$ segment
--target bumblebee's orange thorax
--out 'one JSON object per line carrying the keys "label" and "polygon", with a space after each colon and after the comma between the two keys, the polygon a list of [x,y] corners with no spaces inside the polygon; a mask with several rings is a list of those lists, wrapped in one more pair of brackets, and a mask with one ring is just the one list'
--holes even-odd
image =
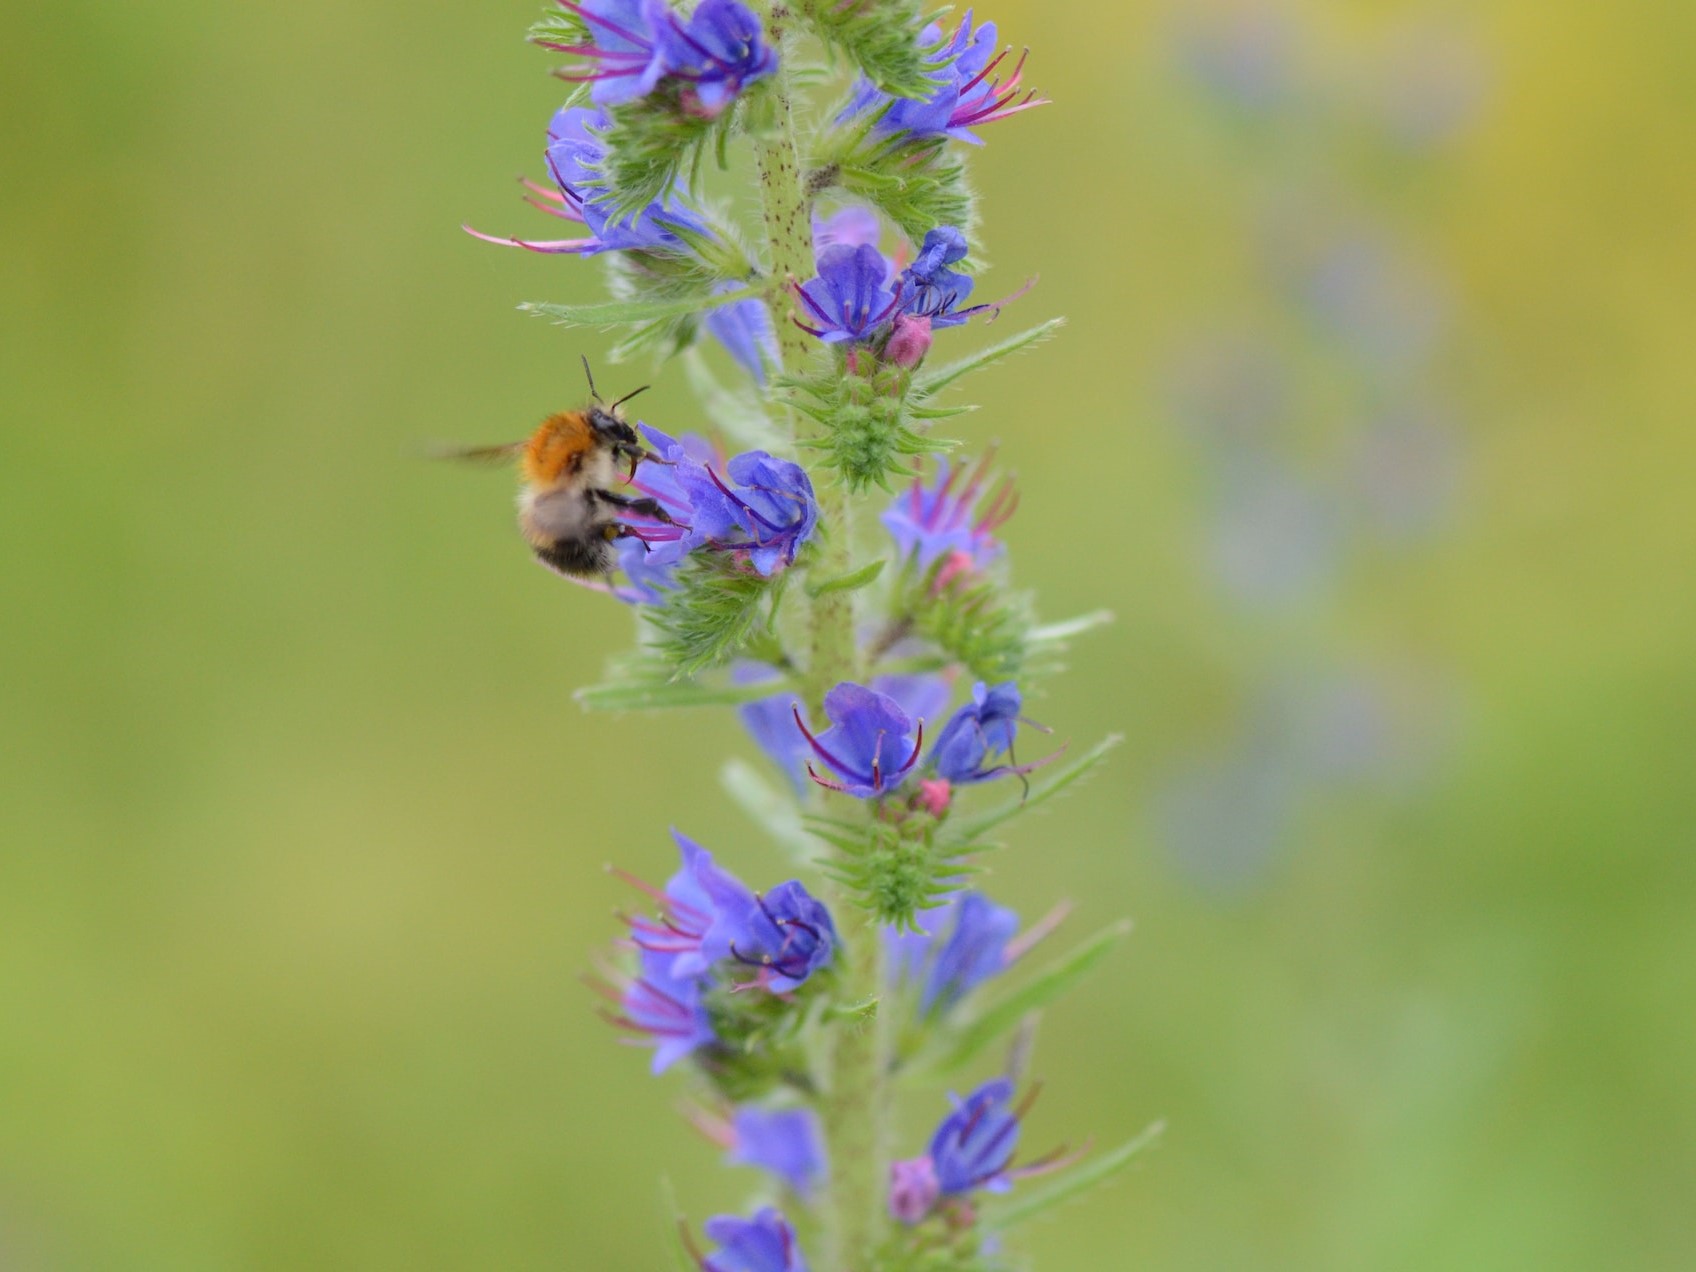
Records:
{"label": "bumblebee's orange thorax", "polygon": [[572,411],[553,414],[541,424],[526,444],[521,461],[524,479],[530,484],[545,487],[553,486],[574,477],[581,468],[585,458],[596,445],[596,438],[585,411]]}

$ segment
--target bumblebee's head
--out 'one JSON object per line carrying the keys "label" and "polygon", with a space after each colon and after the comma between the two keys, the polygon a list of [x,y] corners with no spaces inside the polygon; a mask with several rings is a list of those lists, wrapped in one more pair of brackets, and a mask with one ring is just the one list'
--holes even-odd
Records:
{"label": "bumblebee's head", "polygon": [[610,407],[603,407],[597,403],[589,408],[588,415],[590,426],[603,441],[619,448],[638,446],[639,440],[634,428],[629,424],[616,404]]}

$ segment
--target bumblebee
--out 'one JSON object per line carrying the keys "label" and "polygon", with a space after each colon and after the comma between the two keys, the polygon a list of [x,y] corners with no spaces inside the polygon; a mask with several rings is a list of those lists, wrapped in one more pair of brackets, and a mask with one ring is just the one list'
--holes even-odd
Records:
{"label": "bumblebee", "polygon": [[639,388],[608,405],[601,401],[585,358],[591,401],[586,407],[552,414],[525,440],[497,446],[454,449],[442,452],[443,457],[473,462],[518,463],[521,477],[518,505],[519,528],[539,561],[558,572],[577,577],[609,576],[616,559],[614,541],[637,533],[622,520],[634,515],[672,525],[673,519],[655,499],[622,494],[614,487],[631,482],[642,461],[664,462],[645,447],[620,408],[650,386]]}

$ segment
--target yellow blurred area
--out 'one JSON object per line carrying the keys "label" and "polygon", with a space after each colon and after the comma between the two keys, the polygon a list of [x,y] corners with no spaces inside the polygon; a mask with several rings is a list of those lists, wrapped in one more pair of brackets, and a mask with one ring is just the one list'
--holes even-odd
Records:
{"label": "yellow blurred area", "polygon": [[[1696,360],[1696,7],[1672,3],[1393,2],[1223,6],[1006,1],[989,10],[1055,104],[994,126],[977,161],[995,296],[1042,278],[990,334],[1063,312],[1063,339],[983,376],[959,436],[999,440],[1024,496],[1006,536],[1047,617],[1115,610],[1030,712],[1080,749],[1110,730],[1129,735],[1105,779],[1018,829],[984,886],[1031,917],[1069,895],[1077,936],[1126,913],[1139,925],[1124,951],[1045,1023],[1028,1144],[1117,1142],[1164,1117],[1165,1139],[1116,1185],[1027,1234],[1040,1269],[1676,1269],[1696,1251],[1692,991],[1696,991],[1695,596]],[[478,245],[457,228],[544,233],[517,196],[561,87],[520,39],[535,3],[80,6],[14,0],[0,17],[5,183],[0,188],[0,613],[0,1266],[23,1268],[659,1268],[665,1175],[694,1217],[739,1205],[747,1184],[674,1116],[676,1094],[596,1020],[580,977],[629,898],[602,863],[663,878],[676,823],[756,880],[784,863],[717,789],[722,758],[756,754],[727,713],[585,717],[569,698],[629,636],[627,615],[536,570],[513,532],[506,479],[421,463],[428,442],[506,440],[581,392],[576,358],[607,343],[520,316],[517,302],[598,296],[594,265]],[[1442,401],[1442,507],[1410,542],[1369,530],[1337,492],[1363,409]],[[1316,678],[1385,667],[1415,724],[1417,761],[1379,781],[1288,787]],[[1216,359],[1246,342],[1286,383],[1275,457],[1327,511],[1286,595],[1248,595],[1285,559],[1252,509],[1311,506],[1240,465],[1268,445],[1191,420],[1237,372]],[[1418,268],[1364,294],[1303,270],[1354,234]],[[670,428],[693,421],[681,373],[662,369],[641,415]],[[1280,291],[1279,261],[1321,287]]]}

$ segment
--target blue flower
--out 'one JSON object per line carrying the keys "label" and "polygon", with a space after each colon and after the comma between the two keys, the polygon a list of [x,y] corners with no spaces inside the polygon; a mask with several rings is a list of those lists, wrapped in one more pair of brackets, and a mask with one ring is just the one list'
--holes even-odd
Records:
{"label": "blue flower", "polygon": [[618,998],[620,1013],[609,1017],[615,1024],[648,1037],[656,1046],[651,1072],[658,1074],[697,1049],[717,1042],[703,998],[703,980],[693,977],[678,977],[672,973],[673,954],[644,950],[640,954],[640,974],[626,984]]}
{"label": "blue flower", "polygon": [[739,913],[746,904],[752,904],[753,894],[737,879],[714,864],[712,853],[674,829],[672,834],[682,859],[682,867],[660,891],[623,871],[618,872],[622,878],[659,904],[659,918],[628,917],[633,941],[644,954],[671,960],[664,967],[669,978],[690,979],[706,975],[715,956],[706,952],[709,941],[728,926],[722,914],[727,908]]}
{"label": "blue flower", "polygon": [[828,967],[834,958],[838,935],[828,910],[797,881],[788,881],[762,894],[745,892],[740,897],[726,889],[716,900],[719,908],[713,925],[703,940],[703,953],[712,961],[727,959],[758,969],[757,984],[773,993],[787,993],[801,986],[813,973]]}
{"label": "blue flower", "polygon": [[658,84],[668,68],[652,37],[643,0],[559,0],[561,6],[583,22],[591,43],[575,45],[541,40],[539,46],[588,59],[595,69],[574,73],[560,73],[560,78],[574,82],[592,82],[591,99],[598,105],[609,106],[649,94]]}
{"label": "blue flower", "polygon": [[563,80],[592,83],[591,98],[599,106],[610,106],[648,96],[663,85],[676,85],[685,113],[707,118],[717,117],[746,86],[773,73],[778,65],[775,51],[763,41],[759,17],[735,0],[702,0],[687,21],[663,0],[559,0],[560,6],[580,18],[591,39],[585,45],[540,41],[542,47],[584,58],[589,65],[581,71],[559,75]]}
{"label": "blue flower", "polygon": [[769,1171],[799,1196],[806,1197],[825,1179],[827,1166],[817,1117],[807,1109],[764,1110],[755,1106],[744,1106],[736,1111],[733,1124],[733,1142],[728,1159],[732,1163],[752,1166]]}
{"label": "blue flower", "polygon": [[793,563],[798,549],[810,539],[816,527],[818,511],[812,485],[805,471],[798,465],[756,450],[731,458],[726,468],[732,487],[710,467],[679,467],[677,480],[690,499],[692,542],[715,549],[742,552],[759,575],[768,576]]}
{"label": "blue flower", "polygon": [[1010,764],[988,764],[992,757],[1005,754],[1011,759],[1022,703],[1016,683],[1008,682],[990,688],[978,681],[973,690],[973,701],[961,707],[947,723],[938,737],[928,763],[938,776],[953,784],[975,783],[1012,773],[1027,771],[1033,766],[1018,767]]}
{"label": "blue flower", "polygon": [[703,1226],[705,1234],[721,1248],[701,1261],[702,1272],[808,1272],[808,1266],[799,1249],[793,1229],[778,1211],[768,1207],[757,1212],[750,1221],[731,1216],[717,1216],[708,1220]]}
{"label": "blue flower", "polygon": [[827,343],[869,342],[883,330],[898,309],[897,297],[890,286],[894,268],[871,243],[837,243],[822,249],[817,256],[817,277],[803,285],[797,294],[813,320],[808,323],[796,318],[797,325]]}
{"label": "blue flower", "polygon": [[1010,1185],[1008,1171],[1020,1136],[1019,1112],[1007,1107],[1015,1089],[1007,1079],[995,1079],[985,1083],[963,1101],[956,1099],[956,1110],[944,1120],[931,1140],[929,1154],[942,1196],[953,1196],[982,1189],[1004,1192]]}
{"label": "blue flower", "polygon": [[467,232],[482,240],[548,254],[594,255],[608,251],[643,251],[682,254],[692,251],[688,239],[712,234],[697,214],[679,203],[676,194],[619,218],[600,171],[605,149],[599,135],[610,126],[605,112],[583,107],[568,107],[557,112],[550,124],[546,161],[556,189],[525,183],[542,202],[532,201],[535,207],[562,219],[582,223],[589,233],[587,237],[557,240],[529,240],[491,235],[464,226]]}
{"label": "blue flower", "polygon": [[692,467],[702,469],[715,458],[711,444],[697,435],[685,435],[679,440],[644,424],[638,428],[656,459],[642,461],[629,485],[633,496],[655,499],[671,519],[667,522],[627,512],[623,519],[633,532],[615,543],[618,561],[628,580],[628,585],[614,590],[619,598],[633,604],[660,604],[674,584],[675,570],[695,544],[689,524],[692,504],[677,477],[680,470]]}
{"label": "blue flower", "polygon": [[881,225],[875,210],[859,205],[847,205],[827,216],[814,213],[812,225],[815,256],[826,248],[835,245],[854,247],[865,245],[877,246],[881,235]]}
{"label": "blue flower", "polygon": [[1003,554],[1003,546],[992,534],[1014,514],[1018,501],[1011,480],[1004,480],[991,492],[986,506],[978,508],[984,495],[990,455],[986,454],[974,468],[954,467],[939,459],[935,476],[928,486],[920,477],[881,514],[881,521],[903,553],[913,555],[921,573],[939,558],[951,557],[952,575],[980,571]]}
{"label": "blue flower", "polygon": [[934,91],[927,97],[901,100],[883,93],[864,77],[856,83],[854,95],[838,120],[843,123],[860,116],[873,115],[872,131],[879,137],[918,141],[943,137],[975,143],[980,141],[971,129],[1046,103],[1028,91],[1021,99],[1019,91],[1025,59],[1023,55],[1004,79],[993,78],[1007,54],[996,52],[997,30],[992,22],[974,28],[970,9],[947,40],[937,24],[928,25],[919,38],[920,47],[927,51]]}
{"label": "blue flower", "polygon": [[645,0],[645,7],[667,75],[683,84],[683,101],[689,113],[708,118],[717,117],[746,86],[774,73],[778,64],[776,51],[763,41],[760,19],[750,10],[734,0],[702,0],[686,23],[664,0]]}
{"label": "blue flower", "polygon": [[1018,931],[1019,917],[1014,911],[994,904],[980,893],[969,891],[950,898],[948,902],[919,916],[924,933],[889,933],[886,938],[891,957],[892,972],[899,980],[922,981],[920,1011],[926,1015],[935,1009],[948,1010],[974,988],[1004,971],[1011,961],[1010,944]]}
{"label": "blue flower", "polygon": [[[780,361],[777,344],[769,312],[764,302],[756,297],[717,306],[707,311],[704,321],[708,331],[759,384],[765,384],[768,363]],[[714,289],[721,292],[739,289],[739,283],[727,280]]]}
{"label": "blue flower", "polygon": [[914,726],[910,717],[892,697],[846,681],[833,688],[825,697],[824,709],[833,726],[815,737],[801,717],[798,705],[794,708],[795,721],[813,752],[835,774],[834,780],[819,776],[809,761],[808,773],[818,785],[861,798],[880,796],[898,787],[917,762],[922,743],[923,723],[919,723],[917,740],[909,742]]}
{"label": "blue flower", "polygon": [[902,272],[899,286],[900,308],[906,314],[930,319],[932,326],[938,328],[963,324],[969,317],[987,305],[960,312],[957,307],[972,293],[973,279],[948,267],[963,260],[968,250],[965,235],[956,227],[946,226],[928,231],[916,259]]}
{"label": "blue flower", "polygon": [[[757,745],[778,766],[800,795],[806,791],[807,771],[806,758],[812,751],[806,736],[796,728],[795,716],[798,711],[805,722],[807,715],[790,693],[780,692],[739,707],[738,716]],[[871,688],[893,699],[913,719],[921,720],[938,716],[946,707],[950,694],[948,682],[936,675],[886,675],[873,678]],[[777,677],[775,672],[755,664],[743,664],[731,672],[734,683],[751,684]]]}
{"label": "blue flower", "polygon": [[836,930],[828,910],[797,882],[783,883],[763,896],[714,863],[712,854],[680,832],[672,831],[683,865],[661,891],[621,871],[620,876],[658,903],[659,917],[628,917],[633,942],[641,952],[644,977],[651,980],[657,972],[663,979],[662,989],[712,976],[719,964],[739,963],[760,968],[756,983],[778,994],[798,987],[813,972],[828,966],[834,957]]}

